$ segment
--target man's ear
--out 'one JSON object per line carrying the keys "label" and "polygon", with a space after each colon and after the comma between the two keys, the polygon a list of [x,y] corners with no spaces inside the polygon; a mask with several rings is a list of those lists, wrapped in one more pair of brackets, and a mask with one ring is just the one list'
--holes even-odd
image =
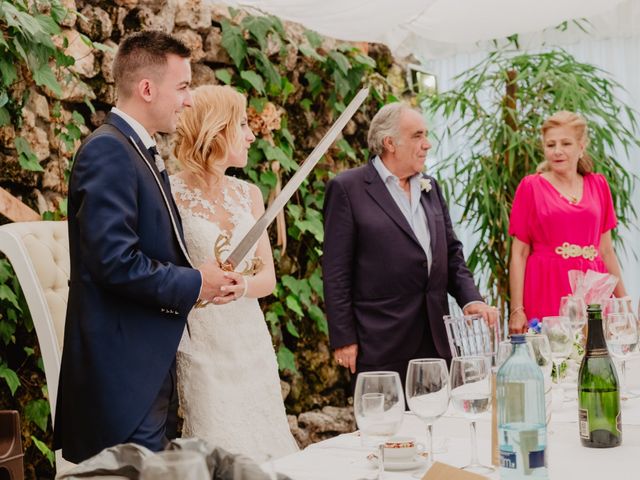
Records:
{"label": "man's ear", "polygon": [[383,139],[383,142],[384,150],[394,154],[396,147],[396,145],[394,139],[390,136],[388,136]]}
{"label": "man's ear", "polygon": [[150,102],[152,100],[154,87],[153,82],[149,79],[145,78],[140,80],[137,85],[137,89],[138,93],[142,99],[146,102]]}

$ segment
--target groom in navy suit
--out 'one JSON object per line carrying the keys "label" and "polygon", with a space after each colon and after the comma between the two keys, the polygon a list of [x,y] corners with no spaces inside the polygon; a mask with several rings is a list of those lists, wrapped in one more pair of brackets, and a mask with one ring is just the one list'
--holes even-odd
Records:
{"label": "groom in navy suit", "polygon": [[76,155],[69,184],[68,217],[71,267],[69,296],[54,431],[54,447],[62,448],[64,459],[80,462],[107,447],[126,442],[134,442],[156,451],[163,449],[168,437],[175,435],[176,401],[175,356],[190,310],[199,302],[226,303],[234,298],[221,294],[220,287],[228,283],[219,267],[213,263],[193,266],[185,247],[181,222],[171,194],[167,173],[155,147],[154,134],[174,132],[179,111],[191,104],[189,49],[179,41],[162,32],[147,31],[129,36],[121,42],[113,67],[118,99],[117,104],[100,127],[84,141]]}
{"label": "groom in navy suit", "polygon": [[422,173],[430,145],[424,120],[420,113],[401,103],[385,105],[372,119],[368,137],[369,149],[374,156],[368,164],[339,174],[327,186],[324,208],[325,226],[323,257],[324,292],[331,344],[337,363],[354,373],[379,370],[397,370],[404,384],[408,360],[414,358],[433,357],[449,359],[451,355],[443,319],[448,312],[448,292],[455,298],[466,314],[479,313],[495,322],[496,310],[484,303],[464,260],[462,245],[454,234],[446,203],[435,179]]}

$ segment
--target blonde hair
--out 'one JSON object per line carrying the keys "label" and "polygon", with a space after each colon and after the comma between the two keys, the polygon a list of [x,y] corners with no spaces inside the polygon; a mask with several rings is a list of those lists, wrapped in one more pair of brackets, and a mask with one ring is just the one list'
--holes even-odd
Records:
{"label": "blonde hair", "polygon": [[242,133],[241,122],[246,110],[246,98],[230,86],[221,86],[206,85],[196,88],[192,93],[192,106],[184,109],[179,118],[176,131],[177,137],[174,152],[182,168],[203,181],[206,174],[220,176],[213,166],[222,163],[227,159],[230,150],[240,147],[242,140]]}
{"label": "blonde hair", "polygon": [[[561,127],[571,127],[575,132],[577,140],[586,147],[589,143],[588,132],[588,127],[585,119],[580,115],[576,113],[568,111],[559,111],[554,114],[545,120],[541,128],[543,143],[546,133],[551,129]],[[593,161],[589,155],[585,151],[578,161],[577,168],[578,173],[582,175],[593,172]],[[546,159],[537,166],[536,171],[540,173],[549,170],[549,164]]]}

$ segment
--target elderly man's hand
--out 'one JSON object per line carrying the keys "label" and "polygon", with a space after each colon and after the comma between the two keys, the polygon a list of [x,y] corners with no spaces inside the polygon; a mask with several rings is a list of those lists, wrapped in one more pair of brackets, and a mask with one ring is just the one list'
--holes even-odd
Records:
{"label": "elderly man's hand", "polygon": [[358,350],[358,344],[351,344],[346,346],[334,349],[334,357],[337,363],[342,366],[349,369],[353,375],[356,370],[356,361]]}
{"label": "elderly man's hand", "polygon": [[478,302],[466,306],[463,312],[465,315],[469,315],[478,314],[482,315],[488,323],[491,326],[495,325],[498,320],[498,311],[496,307],[490,306],[483,302]]}

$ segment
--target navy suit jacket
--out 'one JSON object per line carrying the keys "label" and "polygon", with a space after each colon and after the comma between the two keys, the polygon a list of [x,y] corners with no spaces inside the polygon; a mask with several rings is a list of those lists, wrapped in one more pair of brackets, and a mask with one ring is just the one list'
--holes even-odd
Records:
{"label": "navy suit jacket", "polygon": [[430,176],[432,191],[421,193],[421,202],[425,211],[431,240],[432,265],[429,273],[426,255],[406,219],[385,186],[373,164],[369,164],[341,173],[328,183],[324,206],[325,227],[323,261],[324,294],[332,349],[358,343],[358,364],[379,365],[408,361],[419,351],[425,336],[430,334],[439,355],[447,359],[451,357],[443,317],[448,311],[447,292],[461,305],[482,299],[464,260],[462,245],[453,231],[447,206],[437,182]]}
{"label": "navy suit jacket", "polygon": [[200,273],[191,266],[185,247],[179,218],[168,186],[164,184],[151,156],[131,127],[117,115],[110,114],[103,125],[85,139],[76,155],[69,184],[68,217],[71,268],[69,294],[55,422],[54,447],[63,449],[63,456],[70,461],[79,462],[110,446],[124,442],[134,432],[155,400],[174,360],[188,314],[197,300],[201,283]]}

